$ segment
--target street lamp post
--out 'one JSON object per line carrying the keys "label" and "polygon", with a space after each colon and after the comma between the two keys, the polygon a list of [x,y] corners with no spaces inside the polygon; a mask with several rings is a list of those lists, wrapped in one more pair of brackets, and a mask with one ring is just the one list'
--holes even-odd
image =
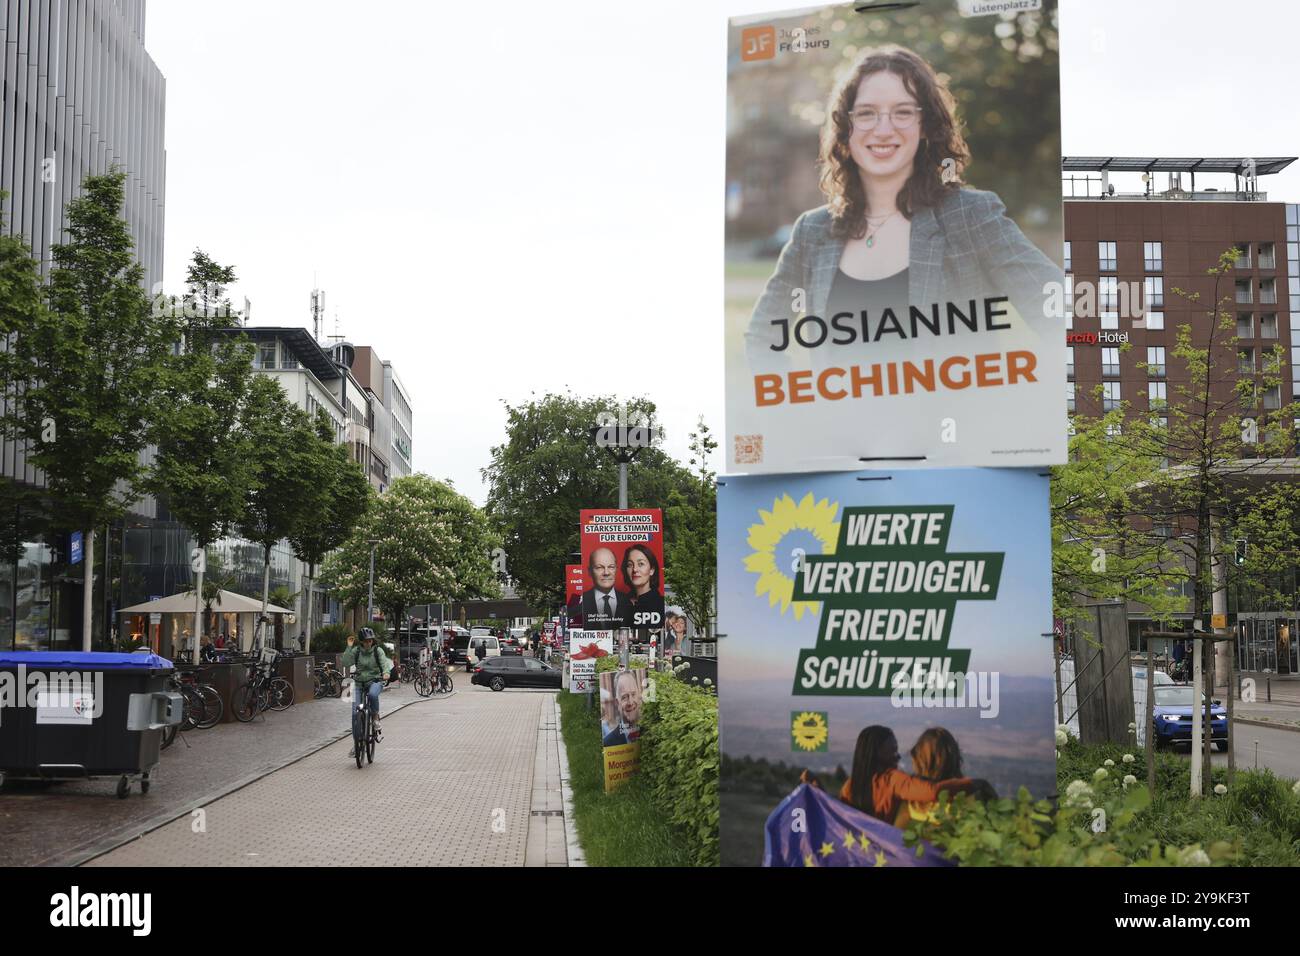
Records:
{"label": "street lamp post", "polygon": [[369,575],[366,626],[370,626],[373,621],[374,576],[375,547],[378,543],[378,539],[369,539],[370,548],[369,565]]}

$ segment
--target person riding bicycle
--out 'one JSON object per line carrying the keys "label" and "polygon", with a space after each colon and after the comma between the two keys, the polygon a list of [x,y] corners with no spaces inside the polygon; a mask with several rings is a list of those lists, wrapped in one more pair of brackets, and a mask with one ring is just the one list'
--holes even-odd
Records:
{"label": "person riding bicycle", "polygon": [[[384,678],[392,671],[393,665],[382,647],[378,644],[373,629],[363,626],[355,638],[350,635],[347,639],[348,649],[342,654],[340,663],[345,673],[353,665],[357,665],[353,678],[353,711],[355,715],[362,703],[363,688],[368,684],[368,703],[373,716],[375,734],[380,732],[379,709],[379,697]],[[354,749],[349,755],[349,760],[355,756],[355,736]]]}

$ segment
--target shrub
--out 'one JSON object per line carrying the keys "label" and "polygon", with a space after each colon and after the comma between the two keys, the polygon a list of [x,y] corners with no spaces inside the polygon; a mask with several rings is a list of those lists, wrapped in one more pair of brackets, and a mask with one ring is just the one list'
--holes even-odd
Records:
{"label": "shrub", "polygon": [[312,653],[340,653],[346,649],[346,637],[349,632],[347,627],[341,624],[330,624],[322,627],[313,634],[311,644]]}

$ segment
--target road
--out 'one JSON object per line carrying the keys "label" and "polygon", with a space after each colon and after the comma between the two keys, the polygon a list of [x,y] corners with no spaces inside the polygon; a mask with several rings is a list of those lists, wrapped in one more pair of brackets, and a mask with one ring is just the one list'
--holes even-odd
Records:
{"label": "road", "polygon": [[[1235,728],[1234,750],[1238,769],[1253,769],[1257,767],[1271,769],[1275,775],[1292,780],[1300,779],[1300,732],[1238,723]],[[1228,754],[1213,750],[1212,763],[1215,767],[1226,766]],[[1190,760],[1188,750],[1184,745],[1176,751]]]}

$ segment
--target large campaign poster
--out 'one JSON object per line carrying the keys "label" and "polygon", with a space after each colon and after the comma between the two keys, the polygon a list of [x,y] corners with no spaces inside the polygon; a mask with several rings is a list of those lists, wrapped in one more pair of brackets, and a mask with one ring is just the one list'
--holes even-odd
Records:
{"label": "large campaign poster", "polygon": [[586,629],[629,628],[640,632],[661,630],[664,622],[663,522],[660,509],[616,511],[585,509],[580,512],[580,543],[584,569],[584,590],[578,603]]}
{"label": "large campaign poster", "polygon": [[643,666],[603,672],[599,675],[600,693],[602,749],[605,791],[610,793],[639,772],[639,762],[641,727],[645,702],[648,696],[648,669]]}
{"label": "large campaign poster", "polygon": [[[949,469],[726,478],[718,489],[719,631],[728,637],[719,658],[722,861],[732,865],[857,865],[917,865],[942,862],[935,854],[919,857],[902,841],[902,827],[933,809],[940,790],[970,792],[981,798],[1014,797],[1022,785],[1038,798],[1055,793],[1052,658],[1049,518],[1047,475],[1025,469]],[[800,782],[805,770],[821,787]]]}
{"label": "large campaign poster", "polygon": [[725,472],[784,473],[882,467],[1039,466],[1066,461],[1066,377],[1057,4],[1052,0],[1007,3],[937,0],[903,9],[858,12],[842,5],[730,20],[728,62],[725,327],[726,405]]}

